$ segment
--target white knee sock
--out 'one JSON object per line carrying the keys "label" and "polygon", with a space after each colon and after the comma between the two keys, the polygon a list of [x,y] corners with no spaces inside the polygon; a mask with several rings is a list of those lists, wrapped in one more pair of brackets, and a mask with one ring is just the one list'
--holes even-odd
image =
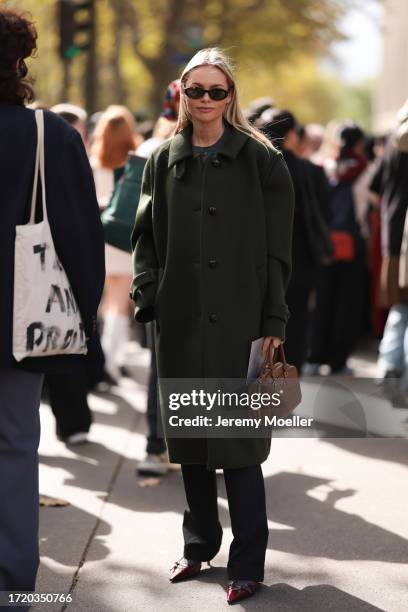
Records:
{"label": "white knee sock", "polygon": [[106,312],[107,313],[104,319],[104,326],[102,338],[102,347],[105,355],[106,365],[106,370],[113,376],[117,378],[119,374],[118,366],[121,365],[120,360],[121,353],[123,352],[124,344],[128,341],[129,335],[129,320],[127,316],[115,313]]}

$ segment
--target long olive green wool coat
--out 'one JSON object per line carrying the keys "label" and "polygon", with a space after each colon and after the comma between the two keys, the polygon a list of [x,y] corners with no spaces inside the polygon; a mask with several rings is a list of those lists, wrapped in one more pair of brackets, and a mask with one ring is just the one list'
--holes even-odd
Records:
{"label": "long olive green wool coat", "polygon": [[[284,298],[291,272],[291,241],[294,206],[294,194],[290,177],[281,154],[265,147],[258,141],[232,126],[215,159],[207,159],[203,170],[199,159],[193,157],[191,143],[192,124],[160,146],[147,161],[132,239],[134,275],[131,294],[136,306],[135,318],[143,323],[155,319],[158,378],[246,378],[251,342],[262,336],[283,336],[289,314]],[[267,458],[270,448],[270,438],[217,439],[213,438],[189,439],[167,438],[170,460],[177,463],[201,463],[210,468],[235,468],[260,464]]]}

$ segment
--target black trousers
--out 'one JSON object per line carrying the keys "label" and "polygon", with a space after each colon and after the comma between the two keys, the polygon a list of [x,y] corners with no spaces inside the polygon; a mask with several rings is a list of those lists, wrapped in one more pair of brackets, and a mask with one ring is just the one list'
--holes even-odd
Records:
{"label": "black trousers", "polygon": [[[0,369],[0,464],[1,468],[0,489],[0,591],[8,591],[35,590],[35,582],[39,561],[38,538],[39,496],[38,489],[38,446],[40,438],[40,427],[39,408],[42,383],[43,378],[41,374],[11,369]],[[0,606],[1,609],[13,609]]]}
{"label": "black trousers", "polygon": [[151,363],[148,382],[147,407],[147,415],[148,431],[146,452],[149,454],[162,454],[166,449],[166,445],[163,437],[159,437],[158,432],[158,421],[161,417],[158,402],[158,388],[156,355],[155,348],[153,323],[146,324],[146,331],[147,343],[151,350]]}
{"label": "black trousers", "polygon": [[286,359],[290,364],[295,365],[300,373],[303,365],[306,360],[307,352],[307,344],[309,333],[309,298],[311,289],[304,287],[291,287],[290,285],[286,295],[286,301],[290,312],[290,316],[286,328],[286,334],[284,346]]}
{"label": "black trousers", "polygon": [[347,360],[354,348],[362,329],[364,296],[365,266],[363,253],[359,251],[354,262],[337,262],[325,267],[319,277],[316,295],[316,305],[312,319],[311,347],[308,361],[313,363],[328,364],[335,371],[345,366]]}
{"label": "black trousers", "polygon": [[79,432],[89,432],[92,421],[92,416],[87,399],[89,385],[89,381],[85,370],[71,375],[66,375],[54,374],[45,376],[45,382],[47,389],[50,406],[56,420],[56,425],[57,435],[64,438]]}
{"label": "black trousers", "polygon": [[[228,575],[230,580],[246,580],[263,581],[265,558],[269,532],[267,521],[264,483],[261,465],[234,469],[224,469],[224,473],[233,537],[229,552]],[[188,507],[184,514],[183,526],[184,544],[184,558],[200,561],[209,561],[219,552],[222,539],[222,529],[218,516],[216,471],[207,469],[205,465],[181,465]]]}

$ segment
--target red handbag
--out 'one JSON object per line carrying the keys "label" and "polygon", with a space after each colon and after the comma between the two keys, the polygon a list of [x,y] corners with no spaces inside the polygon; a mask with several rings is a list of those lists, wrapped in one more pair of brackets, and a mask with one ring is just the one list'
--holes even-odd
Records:
{"label": "red handbag", "polygon": [[[269,350],[266,355],[259,376],[254,382],[250,384],[249,390],[250,394],[255,393],[266,393],[270,395],[279,394],[280,398],[279,405],[271,399],[271,403],[266,408],[268,415],[275,416],[282,418],[289,416],[300,403],[302,398],[298,372],[296,367],[287,363],[283,346],[281,343],[277,350],[271,344]],[[277,354],[280,354],[280,361],[276,360]]]}
{"label": "red handbag", "polygon": [[333,257],[335,261],[345,261],[349,262],[354,260],[354,241],[353,237],[350,233],[341,231],[331,231],[330,234],[334,249]]}

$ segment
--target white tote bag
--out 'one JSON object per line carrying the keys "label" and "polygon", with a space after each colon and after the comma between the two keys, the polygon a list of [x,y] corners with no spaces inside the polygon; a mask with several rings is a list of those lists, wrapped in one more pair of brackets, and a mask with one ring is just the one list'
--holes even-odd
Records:
{"label": "white tote bag", "polygon": [[[16,226],[14,290],[13,336],[13,355],[17,361],[30,357],[40,357],[67,354],[87,354],[87,348],[84,328],[76,301],[68,279],[56,253],[47,216],[45,173],[44,134],[44,111],[36,110],[35,115],[37,126],[37,145],[30,220],[26,225]],[[39,175],[41,180],[43,221],[35,224],[35,215],[38,181]]]}

